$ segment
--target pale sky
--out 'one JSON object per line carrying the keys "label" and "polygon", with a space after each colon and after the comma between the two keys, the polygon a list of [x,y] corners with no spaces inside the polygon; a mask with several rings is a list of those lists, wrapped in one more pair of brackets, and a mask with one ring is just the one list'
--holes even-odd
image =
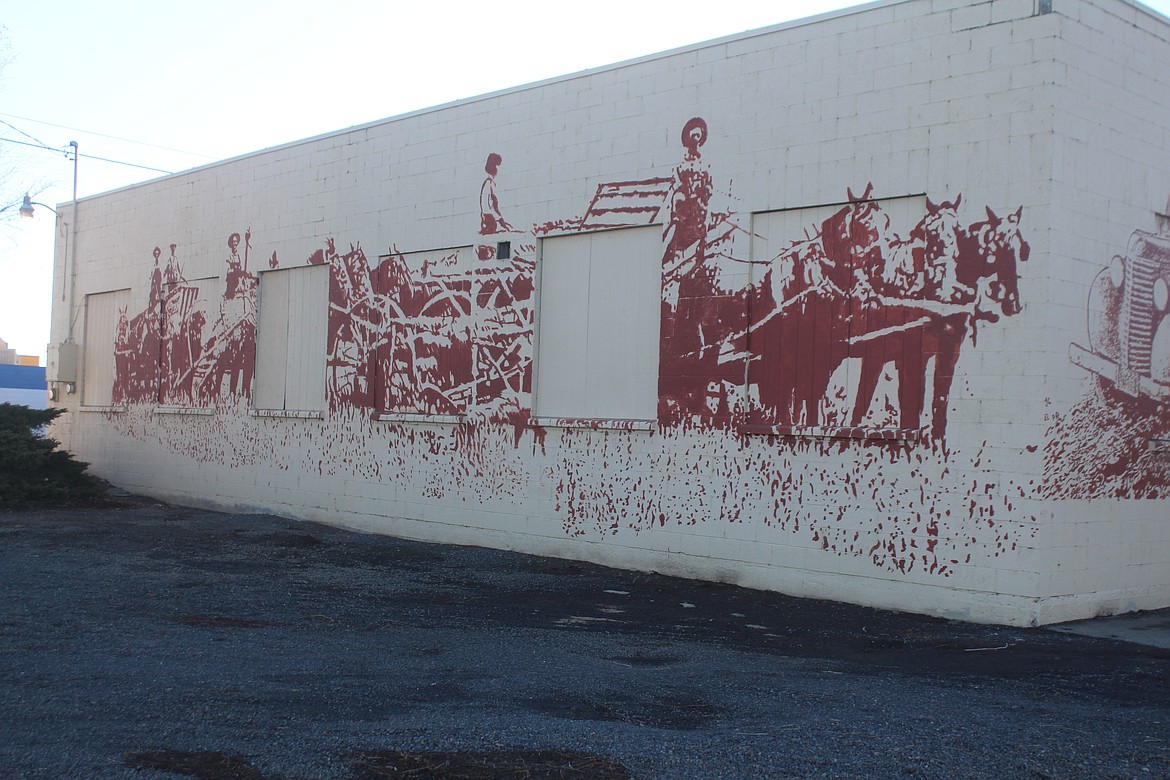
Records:
{"label": "pale sky", "polygon": [[[849,0],[723,0],[711,4],[617,0],[588,0],[573,5],[542,0],[502,0],[474,3],[403,0],[248,0],[160,3],[155,0],[60,0],[54,3],[8,2],[0,20],[6,30],[7,61],[0,73],[0,140],[0,185],[4,201],[41,188],[33,199],[55,206],[71,199],[73,164],[61,153],[10,142],[40,143],[60,151],[73,139],[80,145],[78,194],[83,197],[159,176],[155,172],[89,159],[90,155],[176,172],[218,160],[422,108],[853,5]],[[43,355],[49,336],[54,218],[40,207],[34,220],[0,220],[0,334],[18,353]],[[1161,13],[1170,13],[1170,0],[1148,3]]]}

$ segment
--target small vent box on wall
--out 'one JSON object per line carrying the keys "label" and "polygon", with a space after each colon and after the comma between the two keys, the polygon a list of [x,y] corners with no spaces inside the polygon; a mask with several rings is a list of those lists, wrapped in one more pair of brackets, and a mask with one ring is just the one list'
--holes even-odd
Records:
{"label": "small vent box on wall", "polygon": [[47,379],[49,383],[60,382],[75,383],[77,379],[78,347],[76,343],[65,342],[57,344],[49,344],[47,348]]}

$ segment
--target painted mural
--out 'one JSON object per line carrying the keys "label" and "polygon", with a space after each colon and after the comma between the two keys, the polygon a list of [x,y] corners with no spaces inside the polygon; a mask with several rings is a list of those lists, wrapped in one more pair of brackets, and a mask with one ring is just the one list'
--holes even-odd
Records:
{"label": "painted mural", "polygon": [[227,239],[228,252],[224,294],[211,328],[206,328],[210,318],[209,301],[199,288],[185,278],[173,243],[164,273],[160,266],[161,249],[156,247],[146,310],[132,317],[121,312],[115,344],[115,376],[112,399],[118,404],[154,404],[197,407],[213,406],[221,397],[250,396],[255,359],[255,321],[257,276],[248,270],[250,231],[245,233],[244,258],[239,257],[240,234],[234,233]]}
{"label": "painted mural", "polygon": [[1124,254],[1118,254],[1096,275],[1088,294],[1086,308],[1086,345],[1070,344],[1070,361],[1086,371],[1092,386],[1070,410],[1051,412],[1045,455],[1045,494],[1054,497],[1081,498],[1165,498],[1170,494],[1170,364],[1170,216],[1158,215],[1157,231],[1134,230]]}
{"label": "painted mural", "polygon": [[[947,442],[951,396],[966,389],[956,367],[965,351],[977,349],[980,328],[1001,327],[1023,307],[1018,280],[1030,248],[1021,233],[1022,209],[964,208],[962,198],[925,201],[925,212],[904,226],[895,224],[869,185],[857,192],[843,185],[842,200],[829,216],[782,240],[783,249],[771,257],[751,257],[752,224],[702,155],[713,134],[698,116],[682,127],[680,162],[657,178],[599,183],[581,213],[522,228],[508,218],[505,160],[491,152],[479,177],[479,226],[471,246],[426,253],[391,251],[371,263],[357,242],[342,254],[331,236],[303,262],[330,266],[325,414],[319,423],[248,415],[255,351],[258,274],[248,270],[252,231],[229,236],[227,270],[218,310],[182,277],[174,245],[164,274],[157,251],[146,309],[118,327],[115,397],[129,412],[115,417],[117,429],[198,461],[376,480],[394,491],[442,503],[502,507],[537,495],[568,537],[605,536],[724,523],[723,535],[774,533],[776,542],[869,561],[882,571],[948,576],[972,558],[1005,555],[1036,532],[1023,506],[1037,486],[1007,469],[991,469],[983,445],[953,451]],[[658,430],[538,426],[531,417],[536,267],[541,237],[653,223],[663,225]],[[152,404],[212,406],[217,414],[194,417],[150,415]]]}

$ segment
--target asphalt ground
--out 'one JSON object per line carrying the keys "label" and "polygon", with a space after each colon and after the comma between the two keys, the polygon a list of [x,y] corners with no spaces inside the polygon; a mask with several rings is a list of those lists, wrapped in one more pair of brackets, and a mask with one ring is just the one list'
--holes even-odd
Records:
{"label": "asphalt ground", "polygon": [[262,515],[230,515],[132,501],[126,508],[0,513],[0,776],[16,778],[277,778],[490,777],[540,778],[971,777],[1071,778],[1170,777],[1170,649],[1052,630],[979,626],[486,549],[417,543]]}

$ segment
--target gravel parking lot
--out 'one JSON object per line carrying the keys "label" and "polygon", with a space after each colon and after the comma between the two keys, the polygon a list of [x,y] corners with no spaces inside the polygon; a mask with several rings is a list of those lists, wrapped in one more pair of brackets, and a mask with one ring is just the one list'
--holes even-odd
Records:
{"label": "gravel parking lot", "polygon": [[1053,631],[977,626],[499,551],[408,542],[262,515],[221,514],[134,500],[122,508],[0,514],[0,776],[20,778],[218,778],[545,777],[588,778],[921,777],[1170,777],[1170,650]]}

